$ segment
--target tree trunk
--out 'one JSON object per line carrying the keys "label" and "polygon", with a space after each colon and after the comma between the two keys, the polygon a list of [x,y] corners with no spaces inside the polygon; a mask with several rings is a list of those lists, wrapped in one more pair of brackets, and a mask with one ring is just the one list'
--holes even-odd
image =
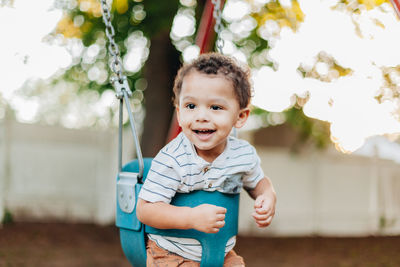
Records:
{"label": "tree trunk", "polygon": [[170,125],[174,109],[172,102],[173,89],[173,82],[180,64],[178,51],[174,47],[171,42],[169,36],[169,32],[163,31],[154,36],[151,41],[151,45],[149,57],[146,63],[144,71],[144,75],[147,80],[148,84],[147,88],[144,93],[145,99],[145,104],[146,116],[144,122],[144,129],[141,144],[143,156],[148,157],[154,157],[158,152],[166,143],[167,135]]}

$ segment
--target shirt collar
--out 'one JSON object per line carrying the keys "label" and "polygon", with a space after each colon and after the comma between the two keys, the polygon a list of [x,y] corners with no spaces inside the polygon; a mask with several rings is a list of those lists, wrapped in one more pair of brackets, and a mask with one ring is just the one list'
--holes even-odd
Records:
{"label": "shirt collar", "polygon": [[182,131],[181,133],[184,140],[183,144],[185,145],[186,149],[189,149],[191,154],[193,155],[193,159],[196,164],[200,164],[201,166],[210,165],[218,166],[222,163],[225,164],[227,159],[228,159],[228,152],[232,141],[229,135],[227,139],[227,144],[223,152],[212,162],[208,162],[199,156],[198,155],[194,146]]}

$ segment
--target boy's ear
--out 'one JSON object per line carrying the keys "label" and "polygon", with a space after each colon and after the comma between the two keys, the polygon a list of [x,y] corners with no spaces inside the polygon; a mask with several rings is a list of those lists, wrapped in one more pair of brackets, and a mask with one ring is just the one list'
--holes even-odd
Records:
{"label": "boy's ear", "polygon": [[175,109],[177,110],[175,110],[177,121],[178,121],[178,125],[181,126],[180,124],[180,120],[179,107],[178,105],[175,105]]}
{"label": "boy's ear", "polygon": [[250,113],[250,109],[247,107],[241,110],[240,111],[237,120],[234,126],[236,128],[240,128],[244,125],[248,118]]}

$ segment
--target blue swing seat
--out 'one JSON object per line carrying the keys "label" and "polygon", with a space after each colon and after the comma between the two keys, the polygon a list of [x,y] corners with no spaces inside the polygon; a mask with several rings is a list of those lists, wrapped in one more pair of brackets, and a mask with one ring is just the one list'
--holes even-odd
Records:
{"label": "blue swing seat", "polygon": [[[205,233],[192,229],[188,230],[170,229],[157,229],[143,224],[136,218],[136,205],[137,197],[143,184],[137,183],[136,176],[139,170],[139,165],[137,159],[126,164],[122,169],[117,178],[117,199],[116,224],[120,229],[120,237],[122,248],[131,265],[135,267],[146,267],[146,235],[147,233],[167,236],[193,238],[198,240],[202,246],[202,250],[201,267],[214,267],[223,266],[226,242],[233,236],[237,235],[238,229],[239,194],[226,194],[218,192],[196,191],[189,193],[177,193],[171,203],[173,205],[194,207],[205,203],[226,207],[227,211],[225,220],[226,224],[218,233],[212,234]],[[146,177],[151,165],[152,158],[144,158],[144,169],[143,180]]]}

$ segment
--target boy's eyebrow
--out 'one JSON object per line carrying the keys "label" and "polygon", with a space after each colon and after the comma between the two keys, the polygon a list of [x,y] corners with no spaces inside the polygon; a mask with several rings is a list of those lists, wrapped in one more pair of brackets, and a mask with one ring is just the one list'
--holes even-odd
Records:
{"label": "boy's eyebrow", "polygon": [[[219,104],[223,104],[227,105],[228,104],[224,98],[213,98],[208,100],[209,102]],[[184,98],[183,96],[182,102],[191,101],[196,100],[196,97],[190,96],[185,96]]]}
{"label": "boy's eyebrow", "polygon": [[195,99],[195,97],[190,96],[186,96],[184,97],[183,97],[182,101],[186,101]]}
{"label": "boy's eyebrow", "polygon": [[218,104],[226,105],[228,104],[225,99],[221,98],[216,98],[218,99],[211,99],[211,102]]}

